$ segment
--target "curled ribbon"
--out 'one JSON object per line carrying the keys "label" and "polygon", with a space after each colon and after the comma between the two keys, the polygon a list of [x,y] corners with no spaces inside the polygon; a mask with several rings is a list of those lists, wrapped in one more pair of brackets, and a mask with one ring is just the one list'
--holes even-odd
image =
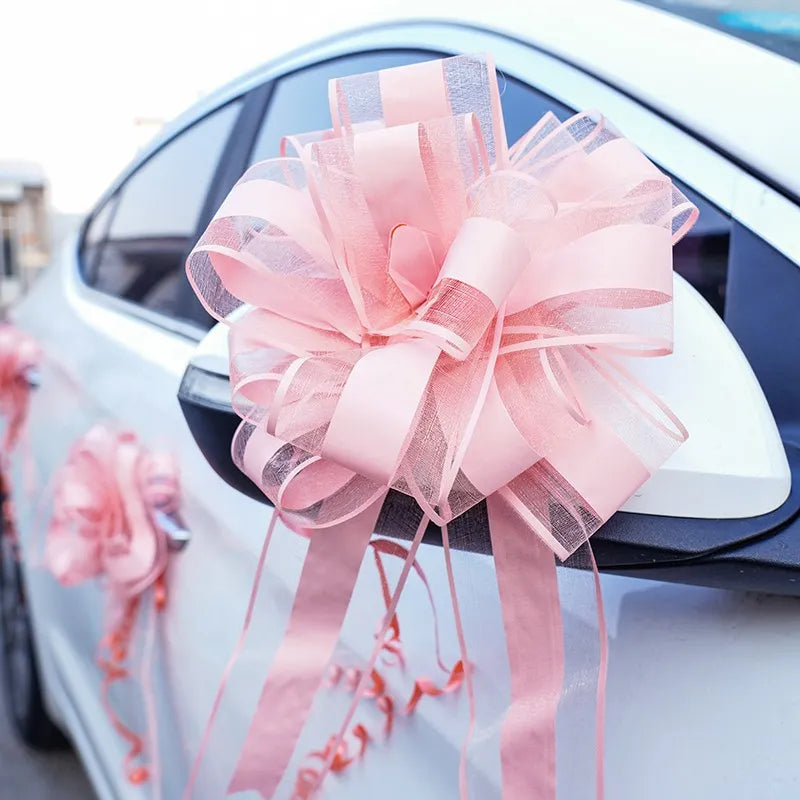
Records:
{"label": "curled ribbon", "polygon": [[[358,751],[353,754],[345,741],[338,742],[336,736],[332,736],[322,750],[311,752],[308,758],[326,764],[330,758],[330,772],[339,773],[363,756],[372,737],[363,723],[356,723],[350,733],[358,743]],[[449,673],[446,685],[440,687],[427,677],[416,678],[411,696],[404,709],[406,715],[412,714],[423,695],[434,697],[457,691],[463,681],[464,669],[460,660]],[[374,700],[378,710],[384,715],[383,736],[388,739],[394,727],[395,701],[389,693],[386,680],[374,666],[369,676],[371,682],[363,697]],[[388,612],[391,602],[391,594],[382,555],[391,555],[406,560],[409,556],[409,550],[399,543],[377,537],[370,542],[374,556],[384,602]],[[396,612],[391,615],[388,633],[382,644],[384,663],[390,667],[405,668],[405,658],[402,648],[399,618]],[[304,766],[298,772],[291,800],[310,800],[318,787],[321,773],[312,766]],[[332,688],[343,684],[351,692],[356,692],[363,678],[363,670],[353,667],[346,668],[334,662],[329,669],[328,686]],[[414,559],[412,565],[424,586],[430,603],[434,630],[435,653],[438,666],[444,673],[448,672],[441,659],[437,611],[433,596],[426,576],[420,564]]]}
{"label": "curled ribbon", "polygon": [[[626,369],[626,360],[668,354],[672,347],[672,244],[692,226],[698,211],[649,160],[599,115],[581,113],[563,123],[548,113],[510,149],[506,144],[497,82],[491,58],[461,56],[331,81],[332,130],[286,137],[282,157],[254,165],[233,188],[187,261],[188,276],[210,313],[222,321],[244,303],[229,332],[233,406],[243,419],[232,444],[233,459],[259,486],[293,528],[310,531],[310,544],[286,636],[273,662],[228,791],[254,790],[269,799],[280,782],[338,634],[370,535],[389,491],[412,496],[423,515],[383,625],[385,635],[428,520],[440,524],[463,663],[468,663],[450,562],[448,526],[486,499],[511,667],[512,698],[502,740],[503,798],[551,797],[555,789],[555,721],[564,663],[554,557],[566,560],[650,476],[688,435],[676,416]],[[540,720],[527,720],[523,710],[539,695],[549,697]],[[350,716],[320,771],[320,782],[335,759]],[[541,671],[525,668],[533,646],[539,654]],[[367,690],[372,663],[364,672],[355,700]],[[461,796],[466,795],[465,741],[460,774]],[[470,668],[464,676],[474,725]],[[300,646],[305,656],[301,672],[292,670]],[[292,705],[281,699],[291,685]]]}
{"label": "curled ribbon", "polygon": [[166,601],[167,536],[157,522],[155,513],[175,514],[180,503],[177,466],[169,454],[145,450],[134,434],[102,423],[92,428],[72,446],[66,462],[55,477],[53,514],[45,538],[45,564],[59,582],[68,587],[99,576],[106,580],[109,604],[105,633],[99,645],[96,660],[103,674],[101,699],[114,729],[129,744],[124,766],[127,778],[133,785],[147,781],[155,770],[157,756],[155,712],[148,693],[151,653],[147,643],[152,641],[154,617],[151,612],[141,671],[147,709],[152,764],[141,764],[145,751],[144,739],[121,721],[109,699],[110,686],[129,677],[128,662],[143,595],[152,586],[153,612],[163,611]]}

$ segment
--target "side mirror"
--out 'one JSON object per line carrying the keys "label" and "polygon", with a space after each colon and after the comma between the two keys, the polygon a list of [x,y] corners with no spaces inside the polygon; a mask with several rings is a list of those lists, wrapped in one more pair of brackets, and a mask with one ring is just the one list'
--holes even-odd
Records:
{"label": "side mirror", "polygon": [[[674,280],[675,353],[663,359],[635,359],[627,366],[640,377],[670,406],[690,431],[690,438],[666,463],[592,538],[594,553],[601,571],[682,583],[800,596],[800,449],[782,441],[767,402],[746,359],[723,322],[692,287],[676,273]],[[183,377],[178,396],[186,421],[201,452],[218,475],[236,490],[265,503],[263,493],[232,463],[230,444],[239,421],[229,402],[227,327],[219,323],[199,345]],[[414,500],[392,492],[386,505],[397,507]],[[488,528],[484,542],[474,538],[470,544],[485,553],[489,548]],[[425,540],[440,543],[439,529],[431,525]],[[486,517],[482,504],[471,511],[479,525]],[[391,517],[385,508],[380,522]]]}

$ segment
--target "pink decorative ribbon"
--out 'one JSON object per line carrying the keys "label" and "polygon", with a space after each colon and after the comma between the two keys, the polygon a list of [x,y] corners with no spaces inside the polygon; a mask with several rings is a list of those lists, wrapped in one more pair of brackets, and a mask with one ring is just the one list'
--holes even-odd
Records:
{"label": "pink decorative ribbon", "polygon": [[25,473],[28,486],[31,490],[34,482],[32,453],[24,435],[27,421],[32,376],[39,364],[41,357],[39,345],[29,334],[9,324],[1,324],[0,329],[0,414],[5,420],[5,429],[0,448],[0,502],[2,502],[3,532],[18,554],[17,525],[11,494],[10,467],[10,456],[21,440],[25,439]]}
{"label": "pink decorative ribbon", "polygon": [[[249,306],[230,328],[232,400],[243,421],[233,441],[233,456],[293,527],[310,531],[311,543],[285,640],[270,670],[229,791],[252,789],[270,799],[281,780],[332,651],[377,514],[389,489],[411,495],[424,513],[374,651],[373,665],[428,520],[441,526],[463,665],[468,665],[449,555],[448,524],[487,497],[512,673],[512,702],[501,743],[505,800],[553,797],[555,789],[555,716],[561,691],[560,621],[553,554],[564,560],[591,537],[688,435],[671,411],[625,368],[625,359],[669,354],[672,346],[672,245],[693,223],[698,212],[659,170],[601,116],[582,113],[562,124],[550,113],[508,149],[494,68],[486,56],[462,56],[332,81],[330,91],[333,130],[287,137],[281,157],[253,166],[232,190],[187,261],[188,276],[209,311],[221,321],[242,304]],[[349,718],[317,779],[333,766]],[[369,688],[369,664],[356,691],[355,701]],[[466,796],[466,741],[459,778]],[[472,710],[472,683],[468,666],[463,674]],[[535,771],[535,791],[526,784]]]}
{"label": "pink decorative ribbon", "polygon": [[129,677],[128,661],[144,592],[152,587],[154,611],[162,611],[166,605],[167,536],[156,520],[156,511],[174,515],[179,505],[179,484],[176,464],[169,454],[147,451],[132,433],[100,423],[75,443],[55,480],[53,515],[46,535],[45,564],[63,585],[71,586],[95,577],[105,577],[110,600],[105,634],[98,647],[97,662],[103,673],[101,698],[113,727],[129,746],[124,770],[130,783],[141,784],[157,772],[158,758],[155,711],[148,695],[151,651],[146,642],[152,641],[154,616],[150,613],[141,670],[149,732],[150,766],[139,763],[145,752],[144,740],[120,719],[108,698],[111,684]]}
{"label": "pink decorative ribbon", "polygon": [[0,450],[5,461],[21,439],[27,418],[32,374],[39,365],[41,354],[38,343],[28,334],[12,325],[2,324],[0,328],[0,414],[7,422]]}

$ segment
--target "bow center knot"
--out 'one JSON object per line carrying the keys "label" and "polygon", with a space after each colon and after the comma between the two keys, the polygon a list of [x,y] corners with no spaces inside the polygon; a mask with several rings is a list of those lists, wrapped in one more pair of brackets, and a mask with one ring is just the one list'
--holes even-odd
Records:
{"label": "bow center knot", "polygon": [[426,302],[420,306],[405,332],[412,337],[433,339],[443,352],[458,360],[465,360],[482,338],[530,261],[530,254],[523,236],[500,220],[484,217],[470,217],[465,219],[448,250]]}

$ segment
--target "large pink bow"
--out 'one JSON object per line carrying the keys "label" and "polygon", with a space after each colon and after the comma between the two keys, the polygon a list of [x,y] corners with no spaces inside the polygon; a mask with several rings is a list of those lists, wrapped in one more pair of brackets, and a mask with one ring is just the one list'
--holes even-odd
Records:
{"label": "large pink bow", "polygon": [[[698,212],[659,170],[602,117],[582,112],[563,124],[549,113],[510,149],[506,144],[496,77],[490,58],[463,56],[331,81],[332,130],[286,138],[283,149],[297,154],[256,164],[234,187],[188,260],[188,276],[211,314],[230,323],[232,402],[243,420],[233,443],[233,457],[293,526],[337,534],[337,547],[323,555],[322,539],[312,537],[304,575],[313,575],[317,559],[335,563],[338,578],[315,596],[301,580],[286,639],[273,665],[231,789],[255,788],[269,798],[282,774],[283,753],[291,751],[297,725],[269,722],[284,713],[277,695],[294,646],[315,625],[325,630],[316,656],[324,664],[349,599],[359,560],[388,489],[411,495],[424,513],[415,543],[429,520],[445,525],[487,497],[512,669],[512,706],[534,689],[514,679],[520,649],[534,644],[518,631],[525,602],[533,602],[518,565],[570,555],[645,481],[687,436],[682,424],[624,366],[625,358],[662,356],[672,349],[672,243],[693,224]],[[294,672],[292,690],[311,695],[318,684],[316,661],[302,680]],[[323,626],[311,610],[312,598],[329,607]],[[524,536],[519,553],[509,537]],[[529,531],[547,548],[537,551]],[[503,777],[508,797],[514,779]]]}
{"label": "large pink bow", "polygon": [[[95,577],[104,577],[107,582],[109,604],[105,635],[98,648],[97,661],[103,673],[102,700],[113,726],[130,745],[125,761],[127,778],[136,785],[150,778],[151,769],[133,763],[141,757],[145,749],[142,739],[120,720],[109,701],[109,687],[115,682],[129,676],[127,663],[143,592],[153,585],[155,610],[162,611],[166,603],[165,569],[167,565],[168,543],[166,534],[158,522],[157,513],[173,514],[178,510],[179,490],[177,466],[169,453],[147,451],[132,432],[119,430],[108,424],[98,424],[74,444],[55,481],[53,514],[46,534],[45,565],[61,584],[71,586]],[[155,716],[151,709],[152,697],[148,687],[150,666],[144,658],[142,670],[151,746],[155,748]],[[153,619],[151,615],[148,639],[152,639]]]}

